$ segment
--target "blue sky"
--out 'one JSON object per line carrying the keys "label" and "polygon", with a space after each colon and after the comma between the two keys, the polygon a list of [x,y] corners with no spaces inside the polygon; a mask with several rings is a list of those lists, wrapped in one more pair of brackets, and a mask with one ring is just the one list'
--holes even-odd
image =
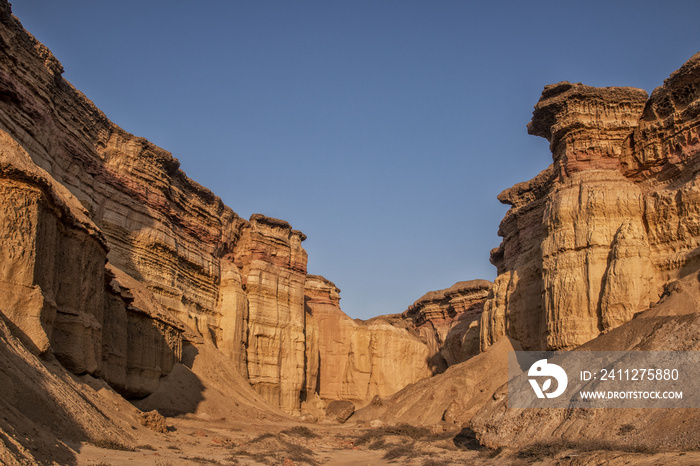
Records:
{"label": "blue sky", "polygon": [[341,288],[341,306],[350,316],[363,318],[402,311],[427,291],[449,287],[457,281],[479,278],[495,279],[495,269],[489,262],[489,251],[501,242],[496,230],[506,210],[496,199],[498,193],[516,183],[530,179],[552,162],[546,140],[527,135],[526,126],[544,85],[565,80],[597,86],[634,86],[651,91],[700,49],[700,2],[694,1],[402,1],[170,1],[16,0],[12,9],[29,31],[52,50],[66,70],[64,76],[98,105],[117,125],[172,152],[188,176],[211,189],[243,218],[257,212],[284,219],[308,235],[309,273],[324,275]]}

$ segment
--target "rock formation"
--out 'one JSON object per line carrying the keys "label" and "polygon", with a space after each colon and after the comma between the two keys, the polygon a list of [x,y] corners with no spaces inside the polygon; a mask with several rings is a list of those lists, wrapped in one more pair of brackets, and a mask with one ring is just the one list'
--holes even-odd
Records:
{"label": "rock formation", "polygon": [[[447,289],[430,292],[418,300],[403,313],[380,316],[367,321],[353,320],[340,310],[340,291],[333,283],[321,276],[307,275],[305,286],[306,332],[307,352],[306,356],[307,378],[306,396],[301,399],[310,401],[304,410],[316,415],[318,401],[345,400],[364,406],[372,400],[389,396],[407,385],[444,370],[477,354],[479,350],[479,319],[492,284],[484,280],[460,282]],[[311,399],[316,392],[321,400]]]}
{"label": "rock formation", "polygon": [[504,241],[490,256],[499,273],[481,321],[481,345],[482,351],[505,334],[519,341],[525,349],[566,349],[578,346],[624,323],[657,300],[665,283],[698,269],[699,200],[697,179],[700,125],[700,54],[695,55],[648,98],[643,90],[627,88],[597,88],[565,82],[545,87],[527,131],[549,139],[554,163],[532,180],[504,191],[498,199],[511,206],[498,231]]}
{"label": "rock formation", "polygon": [[[377,403],[373,403],[357,411],[353,418],[359,422],[394,425],[402,423],[426,426],[457,424],[473,430],[481,444],[493,449],[506,448],[520,448],[539,443],[564,441],[574,445],[598,445],[632,449],[639,452],[672,449],[697,449],[700,443],[697,433],[700,426],[700,417],[695,409],[518,409],[508,407],[508,351],[523,351],[517,341],[503,338],[478,355],[448,368],[444,373],[418,381]],[[577,348],[582,351],[699,351],[700,345],[697,335],[700,330],[700,315],[697,311],[700,300],[700,275],[696,273],[670,283],[666,288],[660,301],[651,308],[638,314],[635,318]]]}
{"label": "rock formation", "polygon": [[40,168],[33,164],[26,151],[6,133],[0,129],[0,188],[4,201],[0,209],[0,227],[3,237],[3,247],[0,253],[1,272],[0,281],[1,311],[16,334],[38,355],[50,350],[66,368],[77,374],[87,373],[101,376],[124,394],[137,396],[149,393],[180,357],[183,325],[131,293],[126,284],[132,282],[118,271],[105,269],[107,247],[104,238],[75,197]]}
{"label": "rock formation", "polygon": [[[49,51],[25,32],[3,2],[0,35],[0,127],[2,131],[4,190],[10,203],[4,203],[4,250],[13,255],[3,260],[5,307],[2,312],[40,353],[50,349],[72,372],[102,375],[127,396],[145,396],[157,389],[158,382],[180,358],[183,332],[187,328],[221,348],[269,401],[289,411],[299,410],[299,395],[305,383],[305,329],[303,297],[307,255],[301,246],[304,236],[285,222],[255,214],[247,223],[210,192],[185,176],[170,153],[125,132],[108,120],[94,105],[61,77],[62,67]],[[147,308],[135,306],[128,290],[138,286]]]}
{"label": "rock formation", "polygon": [[[628,88],[597,88],[565,82],[545,87],[527,130],[549,140],[554,162],[534,179],[504,191],[498,198],[511,207],[500,226],[502,244],[490,254],[499,274],[494,284],[481,280],[458,283],[447,289],[427,293],[401,314],[382,316],[365,322],[351,319],[340,310],[340,290],[326,278],[307,274],[306,236],[287,222],[257,214],[245,221],[206,188],[189,179],[170,153],[117,127],[63,77],[61,64],[21,26],[5,0],[0,2],[0,341],[1,462],[71,461],[70,449],[60,439],[83,442],[103,435],[113,442],[133,443],[135,434],[146,435],[136,409],[113,391],[132,399],[137,407],[162,413],[280,420],[283,410],[315,420],[326,415],[326,403],[347,407],[343,420],[358,406],[357,418],[380,422],[448,423],[452,426],[469,421],[483,443],[493,446],[514,445],[544,436],[572,437],[588,429],[590,439],[625,422],[641,426],[637,439],[652,431],[665,442],[663,425],[685,421],[681,434],[697,433],[698,421],[690,412],[660,411],[662,427],[644,430],[652,415],[632,412],[591,415],[577,411],[523,413],[505,409],[503,354],[512,349],[580,349],[697,350],[700,247],[700,53],[694,56],[647,99],[646,92]],[[680,446],[698,448],[694,439]],[[595,418],[598,432],[589,428]]]}
{"label": "rock formation", "polygon": [[101,377],[128,398],[153,395],[174,367],[180,374],[183,351],[207,343],[221,351],[266,401],[291,413],[299,413],[302,402],[320,393],[326,398],[364,402],[377,394],[385,396],[428,374],[425,345],[405,330],[385,323],[359,324],[346,317],[335,304],[332,313],[319,298],[318,277],[307,276],[307,255],[301,244],[306,237],[286,221],[255,214],[246,222],[207,189],[190,180],[170,153],[115,126],[94,104],[62,78],[62,66],[49,50],[33,38],[11,14],[9,3],[0,1],[0,188],[4,201],[0,207],[1,244],[0,257],[0,311],[14,332],[37,354],[54,354],[71,372]]}
{"label": "rock formation", "polygon": [[[700,417],[695,409],[580,409],[521,409],[507,408],[508,388],[504,383],[470,420],[470,424],[481,443],[492,448],[501,446],[518,447],[540,442],[568,441],[573,445],[594,441],[603,442],[613,446],[630,445],[638,451],[646,451],[678,449],[697,449],[700,445]],[[635,318],[579,347],[580,351],[700,351],[700,342],[697,337],[700,330],[700,315],[697,311],[700,299],[699,275],[695,273],[673,282],[667,287],[663,297],[654,307],[638,314]]]}
{"label": "rock formation", "polygon": [[441,373],[448,367],[464,361],[479,353],[479,324],[484,304],[493,284],[485,280],[473,280],[457,283],[446,289],[428,292],[409,307],[401,316],[409,324],[409,328],[418,333],[421,340],[428,346],[430,367],[433,373]]}
{"label": "rock formation", "polygon": [[247,369],[251,385],[270,402],[287,410],[297,411],[300,406],[300,395],[305,386],[305,355],[306,351],[304,297],[307,256],[300,243],[307,238],[300,232],[292,229],[288,222],[253,214],[249,224],[243,228],[235,250],[235,263],[239,268],[248,303],[248,312],[246,353]]}
{"label": "rock formation", "polygon": [[[353,320],[341,311],[339,305],[339,289],[331,282],[322,277],[309,275],[306,282],[306,300],[307,320],[313,319],[318,329],[318,393],[322,400],[346,400],[362,405],[366,404],[375,396],[387,396],[416,381],[431,374],[427,366],[428,348],[419,339],[404,328],[392,325],[380,318],[367,322]],[[312,364],[316,357],[315,353],[308,359]]]}

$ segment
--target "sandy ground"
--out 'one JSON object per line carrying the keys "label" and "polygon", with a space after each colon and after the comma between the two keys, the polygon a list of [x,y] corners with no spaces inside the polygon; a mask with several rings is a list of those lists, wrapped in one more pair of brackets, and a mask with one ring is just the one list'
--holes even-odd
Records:
{"label": "sandy ground", "polygon": [[585,452],[567,451],[492,451],[481,448],[455,429],[435,434],[425,430],[392,431],[355,424],[301,424],[292,422],[276,423],[220,419],[204,419],[193,416],[166,419],[171,432],[148,437],[148,442],[137,446],[133,451],[115,449],[114,445],[101,448],[90,444],[68,445],[78,452],[77,458],[80,465],[120,465],[124,464],[165,466],[186,464],[257,465],[367,465],[406,464],[422,466],[476,464],[534,464],[579,465],[602,464],[618,465],[629,464],[651,465],[666,464],[692,465],[700,464],[700,452],[675,452],[648,454],[602,451]]}

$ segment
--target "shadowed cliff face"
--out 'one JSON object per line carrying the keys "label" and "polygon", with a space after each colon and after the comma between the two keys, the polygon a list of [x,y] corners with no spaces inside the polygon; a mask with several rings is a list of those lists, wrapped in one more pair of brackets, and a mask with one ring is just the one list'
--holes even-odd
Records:
{"label": "shadowed cliff face", "polygon": [[549,139],[554,163],[532,180],[504,191],[498,199],[511,206],[499,229],[503,242],[490,256],[499,273],[481,321],[481,350],[505,335],[518,340],[525,349],[565,349],[575,347],[630,320],[632,316],[657,300],[665,283],[699,269],[697,242],[700,237],[700,196],[698,186],[700,115],[700,54],[696,54],[647,99],[645,91],[628,88],[597,88],[565,82],[545,87],[528,126],[529,133]]}

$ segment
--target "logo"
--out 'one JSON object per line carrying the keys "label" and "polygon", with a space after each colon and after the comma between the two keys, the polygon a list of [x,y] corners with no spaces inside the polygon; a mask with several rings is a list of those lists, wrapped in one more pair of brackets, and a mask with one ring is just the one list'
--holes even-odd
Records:
{"label": "logo", "polygon": [[[536,379],[529,378],[528,380],[538,398],[555,398],[561,395],[566,389],[568,382],[568,378],[566,373],[559,365],[548,363],[546,359],[542,359],[535,362],[528,371],[528,377],[538,377],[542,378],[546,377],[541,386]],[[553,379],[557,381],[556,390],[550,393],[546,392],[551,388]]]}

